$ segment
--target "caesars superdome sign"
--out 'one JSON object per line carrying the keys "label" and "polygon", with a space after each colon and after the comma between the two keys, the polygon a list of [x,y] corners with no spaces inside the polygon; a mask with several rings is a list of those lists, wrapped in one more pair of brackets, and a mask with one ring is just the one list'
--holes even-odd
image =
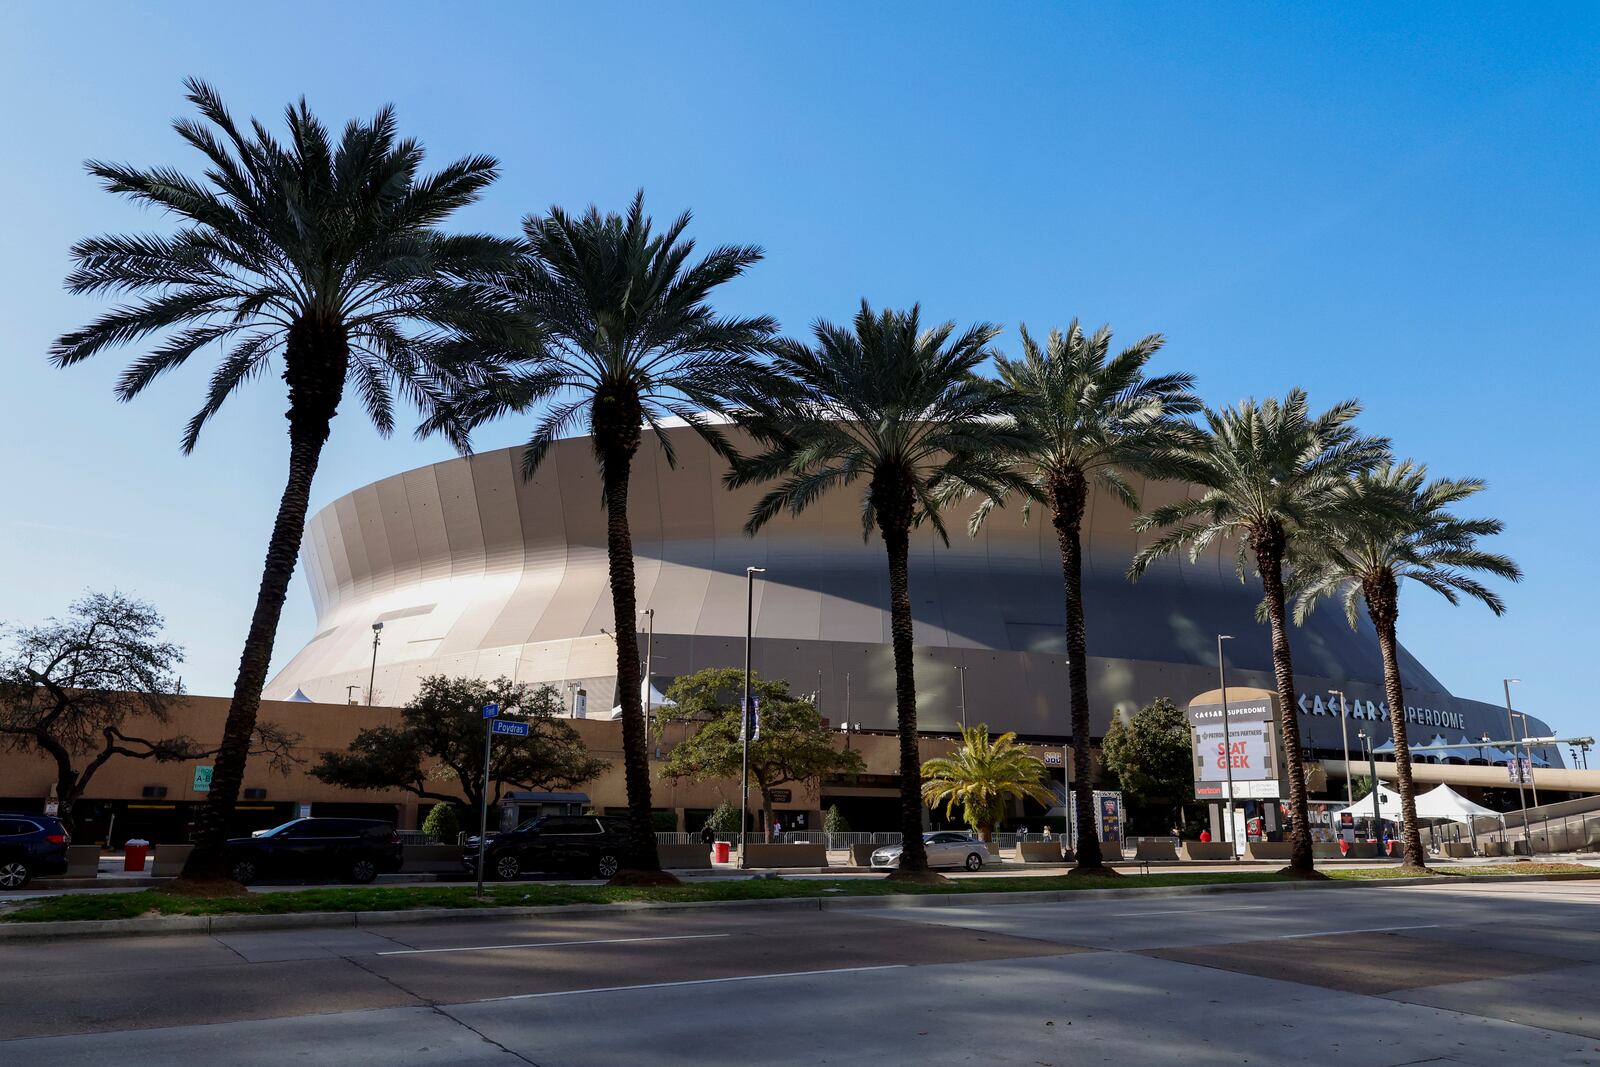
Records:
{"label": "caesars superdome sign", "polygon": [[[1414,724],[1464,730],[1468,729],[1467,717],[1461,712],[1407,705],[1404,709],[1404,719],[1409,724]],[[1389,722],[1389,705],[1384,701],[1351,699],[1344,702],[1344,714],[1349,718],[1385,722]],[[1332,716],[1336,718],[1341,714],[1339,699],[1330,696],[1325,702],[1323,694],[1308,694],[1303,692],[1298,695],[1297,707],[1301,716]]]}

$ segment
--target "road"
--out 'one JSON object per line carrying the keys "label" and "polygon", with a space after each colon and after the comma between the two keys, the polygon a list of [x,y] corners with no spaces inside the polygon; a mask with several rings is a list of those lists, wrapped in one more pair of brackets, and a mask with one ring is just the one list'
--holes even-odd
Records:
{"label": "road", "polygon": [[742,1064],[1163,1064],[1600,1064],[1600,881],[1578,882],[1334,889],[1073,901],[1046,905],[892,906],[833,911],[716,910],[175,936],[6,943],[0,950],[0,1063],[37,1067],[195,1063],[475,1067]]}

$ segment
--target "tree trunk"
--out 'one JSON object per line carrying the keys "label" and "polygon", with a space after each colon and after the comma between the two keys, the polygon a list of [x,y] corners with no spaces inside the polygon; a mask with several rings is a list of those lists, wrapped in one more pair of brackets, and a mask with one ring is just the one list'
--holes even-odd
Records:
{"label": "tree trunk", "polygon": [[873,490],[880,531],[886,545],[889,567],[892,648],[894,661],[899,758],[902,851],[899,869],[903,872],[923,872],[929,870],[922,837],[921,772],[913,656],[913,625],[909,592],[909,532],[913,505],[910,484],[884,485],[881,490],[876,478]]}
{"label": "tree trunk", "polygon": [[1258,568],[1263,582],[1270,622],[1273,665],[1281,716],[1292,821],[1290,870],[1309,875],[1315,872],[1309,825],[1307,795],[1291,654],[1288,638],[1282,571],[1285,537],[1282,529],[1275,526],[1252,539]]}
{"label": "tree trunk", "polygon": [[1385,572],[1380,580],[1366,594],[1369,615],[1376,627],[1383,661],[1385,694],[1389,709],[1393,743],[1395,751],[1396,785],[1402,804],[1402,834],[1405,866],[1426,867],[1426,861],[1416,817],[1415,794],[1404,712],[1402,681],[1397,656],[1396,626],[1398,611],[1398,592],[1396,580],[1391,573]]}
{"label": "tree trunk", "polygon": [[226,878],[226,834],[242,782],[287,589],[297,563],[313,479],[342,395],[348,360],[348,345],[342,329],[319,330],[303,321],[290,328],[283,376],[289,388],[290,471],[271,533],[260,585],[217,755],[214,759],[211,788],[197,818],[193,849],[182,872],[185,879],[214,881]]}
{"label": "tree trunk", "polygon": [[617,398],[602,394],[595,403],[595,446],[600,462],[607,519],[607,547],[617,658],[617,692],[622,714],[624,767],[630,828],[634,839],[634,854],[629,865],[634,870],[657,872],[660,868],[652,815],[653,811],[646,730],[643,714],[638,639],[634,557],[627,511],[631,463],[640,441],[640,411],[637,399]]}
{"label": "tree trunk", "polygon": [[1052,485],[1052,516],[1060,547],[1065,595],[1065,636],[1069,676],[1070,719],[1073,749],[1073,800],[1079,828],[1076,865],[1080,870],[1102,869],[1103,855],[1097,833],[1087,832],[1098,825],[1092,794],[1090,745],[1091,725],[1087,687],[1086,640],[1082,591],[1082,561],[1080,531],[1087,498],[1087,483],[1080,472],[1073,470],[1067,476],[1054,479]]}

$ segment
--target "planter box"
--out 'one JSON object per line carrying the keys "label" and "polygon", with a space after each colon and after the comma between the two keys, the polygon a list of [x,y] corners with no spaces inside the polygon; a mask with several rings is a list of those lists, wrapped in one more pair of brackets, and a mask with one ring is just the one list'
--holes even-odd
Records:
{"label": "planter box", "polygon": [[1231,843],[1213,841],[1209,842],[1189,841],[1181,842],[1182,858],[1189,861],[1227,861],[1233,859],[1233,847]]}
{"label": "planter box", "polygon": [[1293,846],[1291,842],[1269,842],[1255,841],[1246,843],[1246,858],[1253,860],[1269,860],[1274,861],[1291,859]]}
{"label": "planter box", "polygon": [[703,844],[658,844],[657,848],[660,865],[665,869],[712,869],[711,850]]}
{"label": "planter box", "polygon": [[819,844],[750,843],[743,846],[746,854],[746,866],[759,868],[812,868],[828,866],[826,846]]}
{"label": "planter box", "polygon": [[1167,839],[1140,839],[1136,843],[1134,859],[1142,861],[1176,861],[1178,857],[1174,843]]}
{"label": "planter box", "polygon": [[176,877],[181,874],[184,864],[195,846],[188,844],[159,844],[154,847],[154,858],[151,870],[151,878]]}

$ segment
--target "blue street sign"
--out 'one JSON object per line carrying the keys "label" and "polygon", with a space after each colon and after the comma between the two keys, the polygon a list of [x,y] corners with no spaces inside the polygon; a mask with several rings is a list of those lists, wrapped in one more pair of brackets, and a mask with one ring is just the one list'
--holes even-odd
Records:
{"label": "blue street sign", "polygon": [[488,719],[493,719],[498,717],[500,710],[498,703],[490,703],[483,706],[482,711],[483,718]]}
{"label": "blue street sign", "polygon": [[491,732],[496,734],[527,737],[530,731],[528,723],[509,720],[496,719],[491,725]]}

